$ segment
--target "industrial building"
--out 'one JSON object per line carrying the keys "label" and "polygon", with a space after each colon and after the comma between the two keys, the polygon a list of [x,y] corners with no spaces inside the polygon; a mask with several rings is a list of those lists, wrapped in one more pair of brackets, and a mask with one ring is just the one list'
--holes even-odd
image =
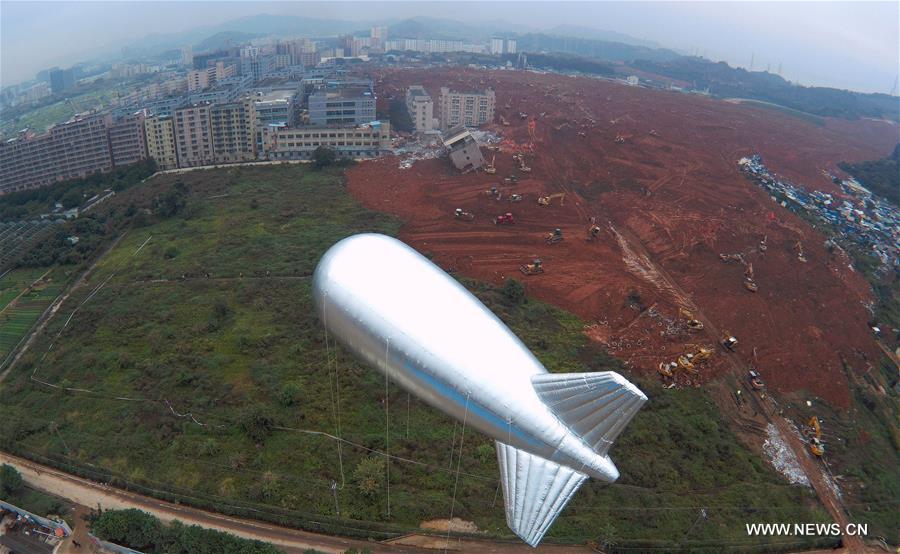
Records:
{"label": "industrial building", "polygon": [[407,110],[413,124],[415,131],[420,133],[434,130],[434,105],[430,96],[421,85],[410,86],[407,91],[406,96],[406,104]]}
{"label": "industrial building", "polygon": [[455,168],[463,172],[467,172],[481,168],[486,163],[475,138],[471,134],[463,125],[458,125],[445,133],[442,138],[444,145],[448,150],[450,160]]}
{"label": "industrial building", "polygon": [[308,98],[309,123],[313,125],[339,126],[344,125],[360,125],[376,120],[376,98],[370,82],[366,85],[336,82],[327,84],[324,88],[311,93]]}
{"label": "industrial building", "polygon": [[376,121],[369,124],[353,127],[299,127],[295,128],[279,127],[271,127],[266,130],[269,135],[266,140],[268,144],[268,159],[276,161],[285,160],[308,160],[312,158],[315,151],[321,145],[335,150],[339,157],[356,159],[377,157],[390,149],[390,124]]}
{"label": "industrial building", "polygon": [[458,125],[462,125],[472,127],[491,122],[494,118],[496,98],[493,90],[489,88],[483,92],[462,92],[452,91],[446,87],[441,87],[438,102],[438,114],[441,130],[448,130]]}
{"label": "industrial building", "polygon": [[259,124],[264,125],[273,124],[292,125],[296,123],[296,106],[298,98],[298,92],[294,89],[287,90],[274,90],[267,92],[257,92],[254,99],[257,120]]}

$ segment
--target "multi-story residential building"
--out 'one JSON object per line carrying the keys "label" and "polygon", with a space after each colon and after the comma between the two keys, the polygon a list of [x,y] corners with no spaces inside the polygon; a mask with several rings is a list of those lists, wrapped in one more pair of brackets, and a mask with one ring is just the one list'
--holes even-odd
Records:
{"label": "multi-story residential building", "polygon": [[74,87],[75,83],[74,71],[72,68],[66,69],[53,68],[49,72],[50,85],[53,94],[58,94]]}
{"label": "multi-story residential building", "polygon": [[339,157],[356,159],[377,157],[391,148],[389,123],[376,121],[369,124],[353,127],[269,127],[266,132],[272,134],[266,139],[270,145],[267,156],[269,160],[311,160],[316,149],[322,146],[334,149]]}
{"label": "multi-story residential building", "polygon": [[158,168],[163,170],[174,169],[178,167],[178,162],[173,121],[172,117],[160,117],[155,116],[145,118],[144,122],[145,134],[145,141],[149,157],[156,161]]}
{"label": "multi-story residential building", "polygon": [[517,44],[515,39],[507,39],[506,42],[506,53],[509,54],[516,54],[517,52]]}
{"label": "multi-story residential building", "polygon": [[452,91],[446,87],[441,87],[438,108],[441,130],[447,130],[458,125],[477,126],[490,122],[494,119],[496,97],[494,91],[490,88],[483,92],[462,92]]}
{"label": "multi-story residential building", "polygon": [[10,140],[0,143],[0,193],[4,193],[47,185],[67,179],[83,177],[95,172],[109,171],[113,166],[108,134],[109,116],[101,115],[77,116],[65,123],[53,126],[47,133],[40,135],[23,134]]}
{"label": "multi-story residential building", "polygon": [[232,64],[227,65],[222,61],[217,61],[214,65],[201,69],[195,69],[188,72],[187,79],[187,83],[188,91],[194,92],[203,90],[235,75],[237,71],[236,65]]}
{"label": "multi-story residential building", "polygon": [[[250,76],[254,83],[262,79],[262,77],[274,69],[274,56],[264,55],[253,55],[241,56],[241,75]],[[258,51],[258,48],[252,46]]]}
{"label": "multi-story residential building", "polygon": [[407,90],[406,97],[406,107],[413,124],[415,131],[420,133],[434,130],[434,105],[431,98],[422,86],[416,85],[411,87]]}
{"label": "multi-story residential building", "polygon": [[121,118],[111,123],[108,128],[110,149],[114,166],[121,166],[137,162],[146,159],[148,155],[145,138],[144,127],[144,114],[139,113]]}
{"label": "multi-story residential building", "polygon": [[213,142],[209,104],[196,104],[177,108],[174,113],[174,131],[177,155],[179,167],[192,167],[213,164],[215,160],[214,155]]}
{"label": "multi-story residential building", "polygon": [[504,53],[504,40],[501,38],[492,38],[490,41],[490,54],[495,55],[500,55]]}
{"label": "multi-story residential building", "polygon": [[309,123],[315,125],[359,125],[376,120],[376,98],[373,92],[371,84],[361,86],[356,83],[345,83],[337,82],[328,84],[324,89],[318,90],[309,95],[308,100]]}
{"label": "multi-story residential building", "polygon": [[227,163],[251,161],[256,159],[256,132],[257,122],[254,102],[252,98],[247,97],[239,101],[223,104],[213,104],[210,109],[210,116],[213,144],[213,155],[216,163]]}

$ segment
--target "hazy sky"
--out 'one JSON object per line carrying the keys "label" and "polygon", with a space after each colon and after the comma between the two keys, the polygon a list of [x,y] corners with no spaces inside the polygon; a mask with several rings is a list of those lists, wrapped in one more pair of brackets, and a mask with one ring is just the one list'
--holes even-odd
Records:
{"label": "hazy sky", "polygon": [[0,0],[0,84],[7,85],[32,78],[37,71],[55,65],[64,67],[103,52],[109,52],[145,35],[185,30],[202,25],[220,23],[243,16],[264,13],[361,20],[423,16],[468,19],[471,13],[483,20],[501,20],[538,29],[567,24],[621,32],[679,50],[745,67],[754,59],[754,69],[776,71],[781,63],[783,77],[805,84],[824,85],[866,91],[890,92],[900,71],[900,2],[565,2],[315,2],[16,2]]}

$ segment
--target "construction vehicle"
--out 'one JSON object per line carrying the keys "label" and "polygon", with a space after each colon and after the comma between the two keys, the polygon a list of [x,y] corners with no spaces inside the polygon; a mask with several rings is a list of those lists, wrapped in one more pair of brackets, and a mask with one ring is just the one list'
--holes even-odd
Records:
{"label": "construction vehicle", "polygon": [[496,172],[495,161],[496,155],[493,155],[490,163],[486,164],[484,168],[484,172],[488,174],[495,174]]}
{"label": "construction vehicle", "polygon": [[809,449],[815,456],[820,457],[824,455],[825,449],[824,444],[821,439],[822,434],[820,425],[817,416],[812,416],[807,423],[811,436],[809,438]]}
{"label": "construction vehicle", "polygon": [[803,246],[801,241],[798,241],[795,245],[798,251],[797,257],[800,262],[806,263],[807,261],[806,257],[804,255],[803,250]]}
{"label": "construction vehicle", "polygon": [[751,388],[758,391],[765,389],[765,385],[759,373],[754,370],[750,370],[748,373],[748,378]]}
{"label": "construction vehicle", "polygon": [[726,349],[733,352],[738,343],[737,339],[727,331],[725,331],[720,341],[722,346]]}
{"label": "construction vehicle", "polygon": [[518,202],[522,201],[523,198],[521,194],[510,194],[508,198],[510,202]]}
{"label": "construction vehicle", "polygon": [[502,194],[497,187],[492,187],[488,190],[483,191],[483,195],[487,196],[499,201],[502,197]]}
{"label": "construction vehicle", "polygon": [[745,267],[745,275],[744,286],[748,291],[753,292],[758,292],[758,287],[754,279],[753,267],[752,263],[747,263]]}
{"label": "construction vehicle", "polygon": [[459,220],[470,221],[474,220],[474,214],[463,210],[461,208],[457,208],[454,213],[454,218]]}
{"label": "construction vehicle", "polygon": [[519,170],[525,173],[531,172],[531,168],[526,165],[525,158],[524,154],[518,153],[514,157],[519,163]]}
{"label": "construction vehicle", "polygon": [[614,140],[615,143],[618,144],[623,144],[625,141],[625,137],[619,134],[618,133]]}
{"label": "construction vehicle", "polygon": [[651,129],[648,133],[652,136],[658,137],[661,135],[655,130]]}
{"label": "construction vehicle", "polygon": [[514,174],[511,174],[503,179],[505,182],[514,183],[518,183],[518,176]]}
{"label": "construction vehicle", "polygon": [[519,112],[518,116],[519,114],[520,119],[524,120],[528,118],[528,114],[525,112]]}
{"label": "construction vehicle", "polygon": [[502,115],[499,116],[499,118],[502,126],[509,126],[510,124],[508,120]]}
{"label": "construction vehicle", "polygon": [[501,225],[514,224],[515,222],[513,215],[508,212],[495,217],[493,221],[495,225]]}
{"label": "construction vehicle", "polygon": [[527,264],[520,266],[520,271],[525,275],[533,275],[545,273],[544,272],[541,259],[535,259],[531,264]]}
{"label": "construction vehicle", "polygon": [[545,236],[545,242],[549,245],[555,244],[562,241],[563,237],[562,232],[560,228],[556,228]]}
{"label": "construction vehicle", "polygon": [[759,243],[759,251],[764,253],[767,249],[767,235],[765,235]]}
{"label": "construction vehicle", "polygon": [[597,239],[601,233],[601,228],[597,225],[592,225],[588,230],[588,236],[587,241],[593,241]]}
{"label": "construction vehicle", "polygon": [[694,318],[692,312],[680,306],[679,311],[679,315],[685,319],[685,322],[688,328],[692,330],[702,330],[704,327],[703,323],[698,320]]}
{"label": "construction vehicle", "polygon": [[566,194],[567,193],[557,193],[546,196],[540,197],[538,199],[538,205],[549,206],[554,199],[560,199],[560,206],[563,206]]}

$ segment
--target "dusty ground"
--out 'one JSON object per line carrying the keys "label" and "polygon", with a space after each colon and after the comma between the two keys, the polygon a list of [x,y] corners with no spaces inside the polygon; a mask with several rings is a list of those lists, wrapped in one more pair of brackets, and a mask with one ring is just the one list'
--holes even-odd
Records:
{"label": "dusty ground", "polygon": [[[880,354],[867,326],[870,288],[843,257],[828,254],[823,245],[825,238],[796,216],[778,206],[739,173],[735,162],[742,156],[759,152],[771,170],[809,186],[837,192],[822,170],[835,171],[837,161],[883,158],[899,139],[897,127],[885,122],[827,120],[821,126],[774,111],[676,93],[652,91],[590,79],[509,71],[389,71],[378,78],[382,104],[411,84],[423,84],[434,94],[443,83],[457,89],[495,87],[499,111],[512,125],[492,127],[507,138],[497,157],[498,174],[472,173],[460,176],[442,159],[418,162],[409,170],[400,170],[394,157],[360,165],[349,173],[349,190],[369,207],[396,214],[406,222],[401,237],[443,267],[498,284],[510,277],[524,279],[530,295],[573,311],[591,323],[585,332],[640,370],[655,372],[658,364],[700,344],[712,345],[726,329],[739,338],[742,358],[757,367],[770,387],[782,392],[806,391],[844,408],[850,401],[841,359],[861,370]],[[721,262],[718,254],[741,252],[753,265],[760,292],[752,293],[742,287],[744,267]],[[708,329],[694,334],[676,322],[679,306],[703,314]],[[725,371],[728,365],[717,354],[698,376],[681,376],[681,385],[694,385]],[[517,268],[537,256],[544,260],[545,274],[523,278]],[[511,153],[515,148],[527,151],[531,173],[518,172]],[[537,195],[566,192],[565,205],[538,206]],[[495,227],[491,218],[509,210],[515,215],[516,225]],[[558,226],[567,239],[550,247],[541,238]],[[587,242],[586,233],[592,216],[603,229],[599,240]],[[455,221],[451,213],[458,207],[477,214],[473,222]],[[506,194],[498,203],[481,192],[496,185]],[[801,240],[808,263],[797,261],[796,242]],[[504,197],[511,191],[525,196],[521,203],[509,203]],[[502,182],[511,172],[520,175],[518,185]],[[529,136],[528,121],[536,119],[534,139]],[[765,235],[768,248],[763,254],[757,246]]]}

